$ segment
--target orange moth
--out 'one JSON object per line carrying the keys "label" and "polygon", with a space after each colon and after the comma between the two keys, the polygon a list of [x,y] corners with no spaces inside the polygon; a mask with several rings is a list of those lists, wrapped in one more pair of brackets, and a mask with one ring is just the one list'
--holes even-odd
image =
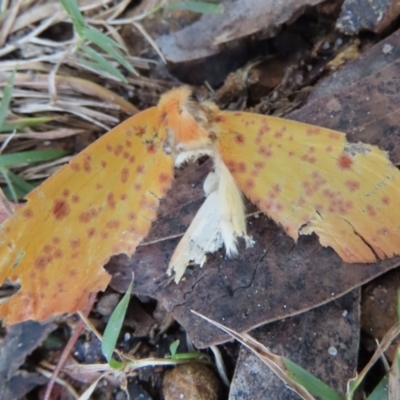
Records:
{"label": "orange moth", "polygon": [[21,284],[20,290],[8,300],[0,304],[0,317],[10,324],[30,319],[42,320],[56,314],[76,312],[85,306],[89,293],[105,289],[111,278],[102,267],[112,255],[122,253],[132,255],[149,230],[161,198],[165,195],[172,183],[174,167],[206,154],[213,159],[215,167],[204,183],[206,199],[178,246],[171,260],[168,272],[174,271],[178,282],[190,260],[203,265],[207,254],[225,246],[228,256],[237,254],[237,239],[243,237],[248,245],[254,244],[246,232],[243,194],[284,229],[296,241],[300,235],[316,233],[322,245],[332,247],[344,261],[366,263],[400,254],[400,215],[395,205],[400,196],[400,174],[384,152],[372,145],[348,143],[343,133],[283,119],[243,112],[225,112],[210,102],[198,103],[191,99],[191,89],[183,86],[164,95],[157,106],[146,110],[123,122],[79,154],[67,165],[27,196],[27,202],[2,224],[0,232],[0,284],[7,279]]}

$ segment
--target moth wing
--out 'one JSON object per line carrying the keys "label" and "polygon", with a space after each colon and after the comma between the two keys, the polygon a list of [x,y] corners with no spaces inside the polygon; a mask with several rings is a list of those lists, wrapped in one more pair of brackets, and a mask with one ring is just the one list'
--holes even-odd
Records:
{"label": "moth wing", "polygon": [[218,151],[243,193],[264,212],[283,227],[287,234],[297,241],[299,235],[316,232],[322,245],[332,247],[345,262],[374,262],[377,258],[383,259],[400,253],[400,211],[396,205],[400,195],[400,173],[388,158],[386,153],[373,145],[348,143],[343,133],[293,121],[250,113],[221,112],[216,113],[216,129]]}
{"label": "moth wing", "polygon": [[173,159],[163,151],[167,132],[159,127],[161,119],[157,108],[151,108],[130,118],[96,141],[25,198],[27,202],[0,227],[0,283],[9,278],[12,282],[20,281],[21,289],[7,301],[0,304],[0,317],[4,317],[6,323],[12,324],[29,319],[43,320],[55,314],[72,313],[85,307],[89,293],[106,289],[110,277],[102,267],[112,255],[121,253],[132,254],[142,239],[146,236],[155,217],[159,201],[170,187],[173,177]]}

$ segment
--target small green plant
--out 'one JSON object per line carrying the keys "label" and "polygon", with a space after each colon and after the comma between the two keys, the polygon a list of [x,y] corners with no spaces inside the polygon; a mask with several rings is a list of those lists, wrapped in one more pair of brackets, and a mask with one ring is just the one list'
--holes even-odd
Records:
{"label": "small green plant", "polygon": [[[33,189],[36,185],[28,182],[15,173],[10,170],[16,167],[34,162],[40,162],[47,161],[58,158],[66,154],[64,150],[46,149],[43,150],[35,150],[20,152],[9,154],[0,154],[0,173],[3,177],[7,186],[4,191],[8,198],[16,202],[22,198]],[[6,132],[15,131],[22,128],[32,126],[49,121],[49,118],[28,118],[11,121],[5,121],[6,116],[10,105],[15,77],[15,70],[10,76],[3,91],[2,98],[0,104],[0,132]]]}
{"label": "small green plant", "polygon": [[168,9],[173,10],[186,10],[198,13],[207,14],[219,14],[223,12],[223,8],[221,4],[218,4],[220,0],[196,0],[183,0],[176,2],[169,2],[164,6]]}
{"label": "small green plant", "polygon": [[124,57],[119,50],[127,51],[122,45],[103,33],[96,29],[87,25],[76,1],[77,0],[60,0],[60,1],[70,18],[77,34],[80,39],[76,45],[75,51],[82,50],[88,59],[80,59],[81,63],[89,68],[99,72],[105,72],[123,82],[127,83],[125,76],[110,62],[99,52],[85,43],[91,42],[129,71],[137,75],[137,71],[133,67]]}
{"label": "small green plant", "polygon": [[116,360],[112,357],[122,326],[130,300],[133,283],[133,278],[127,291],[112,313],[105,330],[102,341],[101,346],[103,354],[109,364],[112,368],[119,369],[123,367],[123,363]]}
{"label": "small green plant", "polygon": [[166,355],[165,357],[166,359],[170,359],[175,361],[180,360],[197,360],[203,357],[205,355],[199,352],[195,352],[177,353],[177,349],[178,349],[180,343],[179,339],[170,344],[170,355]]}

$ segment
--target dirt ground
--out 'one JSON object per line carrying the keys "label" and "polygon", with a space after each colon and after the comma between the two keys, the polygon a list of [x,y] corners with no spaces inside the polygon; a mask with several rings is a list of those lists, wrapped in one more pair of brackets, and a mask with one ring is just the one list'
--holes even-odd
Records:
{"label": "dirt ground", "polygon": [[[179,285],[165,274],[171,254],[204,200],[203,181],[214,166],[207,156],[176,170],[172,189],[161,203],[152,229],[131,258],[115,254],[104,268],[113,276],[107,290],[96,295],[87,311],[89,327],[75,313],[41,322],[27,321],[0,329],[0,399],[44,399],[47,385],[54,368],[64,356],[66,360],[48,399],[127,399],[159,400],[180,399],[202,399],[237,400],[321,398],[302,396],[289,389],[259,357],[274,358],[264,349],[252,352],[231,336],[195,314],[192,310],[237,332],[249,334],[274,354],[292,360],[334,389],[339,398],[345,398],[348,381],[363,370],[392,326],[396,325],[400,276],[398,256],[367,264],[347,264],[330,248],[321,247],[316,235],[301,236],[296,244],[280,227],[246,200],[247,225],[256,245],[249,250],[241,240],[239,255],[230,260],[222,249],[208,256],[204,266],[190,265]],[[400,76],[400,7],[396,1],[290,0],[283,2],[264,0],[229,0],[201,2],[160,2],[153,0],[78,1],[86,22],[127,46],[126,59],[138,72],[138,76],[118,64],[126,83],[85,64],[72,23],[58,1],[12,1],[3,4],[0,34],[0,82],[3,89],[14,68],[17,72],[7,118],[50,117],[50,121],[21,130],[6,146],[4,154],[35,149],[60,149],[74,156],[113,127],[137,112],[156,105],[161,95],[178,86],[189,84],[197,101],[214,101],[222,110],[243,111],[286,118],[345,132],[350,143],[364,142],[381,147],[397,167],[400,163],[400,97],[398,87]],[[134,271],[132,295],[116,348],[142,364],[103,373],[106,361],[94,329],[103,334],[111,314],[132,281]],[[353,398],[366,399],[398,360],[398,341],[391,336],[385,353],[369,371]],[[69,158],[56,161],[26,164],[12,170],[34,185],[53,174]],[[171,344],[180,339],[177,354],[196,352],[189,363],[164,366]],[[5,300],[18,289],[7,280],[0,290]],[[97,379],[95,391],[86,397],[80,397]],[[390,400],[400,391],[392,378]]]}

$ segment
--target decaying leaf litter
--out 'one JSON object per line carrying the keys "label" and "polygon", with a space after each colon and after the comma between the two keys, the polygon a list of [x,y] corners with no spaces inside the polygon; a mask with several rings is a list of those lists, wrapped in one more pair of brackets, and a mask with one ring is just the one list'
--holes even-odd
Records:
{"label": "decaying leaf litter", "polygon": [[[252,272],[245,269],[241,269],[240,265],[234,267],[235,263],[240,263],[240,260],[234,261],[232,266],[232,261],[226,262],[224,260],[223,271],[225,272],[222,276],[218,265],[220,258],[217,257],[223,256],[223,254],[217,255],[215,258],[217,262],[213,264],[212,259],[209,265],[203,270],[201,270],[194,268],[194,279],[192,276],[187,283],[187,286],[182,288],[182,291],[178,293],[175,290],[175,286],[167,286],[166,289],[167,292],[172,290],[174,296],[179,295],[178,299],[175,303],[171,303],[171,300],[167,297],[163,300],[163,292],[159,293],[159,289],[167,284],[164,272],[165,269],[161,270],[161,265],[167,265],[167,260],[171,253],[174,246],[164,242],[166,242],[159,234],[157,238],[158,229],[155,227],[152,234],[154,250],[150,252],[144,248],[148,247],[143,245],[143,251],[142,258],[138,260],[135,266],[136,281],[134,290],[140,294],[150,295],[159,299],[161,304],[170,309],[174,309],[175,318],[182,322],[184,327],[190,332],[190,327],[194,326],[194,332],[191,332],[192,339],[199,345],[203,347],[206,346],[214,341],[221,341],[217,337],[215,332],[210,334],[207,330],[208,328],[204,328],[204,324],[199,329],[197,325],[192,323],[192,321],[185,325],[184,320],[180,315],[182,315],[182,307],[185,308],[185,302],[190,301],[183,313],[187,312],[192,308],[193,301],[196,301],[196,297],[198,297],[196,305],[200,306],[196,308],[201,312],[205,313],[201,308],[201,304],[211,304],[215,310],[219,309],[222,314],[220,315],[211,313],[211,317],[222,322],[227,315],[233,316],[232,325],[235,327],[234,315],[240,315],[243,319],[247,318],[245,313],[250,314],[259,307],[258,304],[263,304],[262,301],[265,302],[265,299],[268,295],[274,286],[285,286],[285,276],[280,277],[280,280],[275,280],[275,284],[273,285],[264,279],[260,282],[266,284],[267,290],[264,288],[265,292],[260,292],[260,299],[263,299],[259,303],[259,298],[256,298],[250,305],[244,301],[240,301],[235,295],[246,289],[246,285],[250,289],[252,282],[260,281],[259,277],[256,273],[264,272],[263,270],[270,274],[268,265],[267,268],[261,264],[261,261],[266,259],[272,252],[277,261],[272,262],[280,269],[284,271],[284,265],[287,264],[286,260],[280,260],[279,257],[280,251],[273,247],[269,246],[273,251],[269,250],[267,256],[262,255],[258,257],[258,261],[255,261],[255,271]],[[372,74],[375,73],[381,75],[382,69],[384,72],[384,79],[389,80],[388,76],[393,79],[397,78],[395,74],[396,50],[386,51],[391,45],[395,50],[396,49],[395,42],[397,36],[394,34],[389,39],[388,46],[385,51],[384,44],[377,45],[372,51],[375,57],[370,57],[375,59],[378,53],[381,57],[380,62],[376,62],[376,68],[369,68],[366,72],[371,75],[368,79],[363,76],[366,80],[365,86],[361,85],[360,88],[353,82],[353,88],[358,88],[361,93],[361,96],[354,95],[354,101],[348,93],[349,89],[344,86],[342,97],[335,95],[330,97],[328,96],[324,102],[318,101],[314,101],[314,110],[321,109],[321,104],[329,104],[332,108],[332,112],[328,113],[325,108],[319,112],[330,121],[332,115],[341,122],[346,125],[331,125],[331,121],[325,124],[317,119],[316,115],[318,115],[315,111],[314,113],[311,105],[307,114],[307,108],[297,112],[297,115],[310,115],[309,119],[308,121],[313,123],[331,127],[348,132],[352,132],[358,130],[361,132],[367,131],[367,136],[362,136],[358,138],[363,140],[370,135],[368,132],[372,132],[378,135],[379,129],[379,123],[384,125],[384,131],[386,134],[385,139],[382,139],[382,135],[372,140],[375,143],[380,143],[380,139],[382,142],[380,147],[384,147],[383,142],[388,144],[388,148],[392,153],[391,155],[395,154],[397,146],[395,131],[396,123],[394,119],[396,115],[395,111],[396,103],[395,95],[390,90],[382,91],[378,91],[378,96],[372,100],[367,100],[367,103],[360,101],[360,100],[372,95],[368,89],[372,83],[376,82],[376,87],[381,88],[383,84],[378,84],[377,77]],[[82,115],[82,111],[86,112],[88,107],[104,107],[104,103],[100,104],[98,100],[95,103],[91,102],[90,105],[87,101],[88,92],[93,95],[94,93],[101,98],[105,98],[98,95],[99,88],[93,89],[93,91],[88,90],[85,94],[85,96],[81,98],[82,106],[77,109],[70,106],[75,104],[76,94],[71,93],[71,87],[68,83],[65,88],[67,99],[61,99],[61,108],[59,103],[55,106],[51,102],[52,98],[48,94],[46,82],[47,81],[46,77],[51,68],[57,61],[57,56],[51,61],[53,65],[50,65],[42,60],[35,60],[35,62],[31,64],[27,64],[30,70],[32,69],[32,65],[37,65],[37,71],[44,71],[42,86],[38,86],[43,93],[39,96],[37,93],[38,89],[34,85],[34,93],[40,100],[40,98],[44,99],[43,104],[38,106],[36,105],[32,106],[32,104],[28,101],[25,103],[17,99],[14,100],[19,107],[20,108],[14,106],[13,111],[17,111],[21,113],[27,112],[32,112],[41,110],[45,110],[49,115],[55,118],[60,111],[67,111],[67,113],[63,113],[63,118],[60,122],[66,124],[65,126],[69,128],[85,129],[87,131],[97,133],[99,129],[103,124],[113,122],[108,118],[109,110],[105,113],[104,112],[101,120],[97,108],[95,113],[87,111],[87,116],[84,112]],[[226,94],[227,92],[232,96],[232,100],[230,100],[228,95],[227,106],[235,109],[246,108],[253,103],[255,105],[261,108],[266,108],[276,113],[280,113],[282,109],[284,110],[293,107],[293,103],[300,102],[306,96],[300,92],[296,97],[295,85],[296,70],[290,74],[289,72],[284,78],[280,87],[278,86],[276,90],[269,95],[263,96],[262,92],[261,95],[261,99],[256,97],[260,95],[254,88],[258,86],[254,84],[253,90],[249,92],[246,91],[246,86],[250,87],[248,78],[257,79],[262,83],[266,81],[262,79],[258,76],[250,75],[254,68],[249,67],[249,68],[243,70],[243,74],[239,74],[239,85],[243,92],[241,92],[239,96],[237,93],[237,87],[233,86],[229,88],[224,87]],[[191,185],[186,190],[187,194],[185,193],[187,200],[177,205],[173,203],[179,201],[178,199],[172,199],[166,202],[165,207],[160,213],[165,217],[165,221],[169,222],[171,233],[166,237],[182,234],[184,230],[182,227],[187,225],[189,216],[193,213],[193,206],[190,201],[194,198],[201,198],[202,196],[201,187],[202,181],[190,177],[190,171],[195,171],[189,169],[188,173],[184,171],[180,172],[182,180],[187,179]],[[364,275],[361,277],[356,274],[358,273],[351,272],[356,276],[352,276],[350,280],[348,276],[349,272],[349,269],[342,265],[343,271],[343,277],[339,278],[337,277],[333,278],[329,275],[331,270],[338,268],[336,263],[332,259],[332,264],[328,270],[322,275],[318,269],[312,274],[315,276],[324,276],[329,286],[331,280],[339,281],[339,288],[342,281],[343,289],[338,289],[338,285],[333,282],[334,287],[328,287],[327,293],[331,295],[327,296],[321,295],[316,299],[311,297],[307,304],[303,306],[306,309],[318,304],[328,301],[331,297],[333,298],[337,297],[342,293],[350,290],[355,286],[359,285],[363,282],[370,279],[374,276],[381,274],[385,270],[389,269],[397,265],[395,263],[387,265],[376,266],[370,271],[363,271]],[[170,76],[167,76],[168,79],[160,80],[159,79],[155,80],[154,75],[158,78],[167,71],[162,67],[158,67],[160,69],[154,68],[151,72],[141,71],[145,74],[148,74],[148,79],[142,77],[138,78],[133,78],[128,76],[128,80],[131,84],[131,86],[127,88],[135,92],[132,102],[138,106],[138,108],[146,108],[147,106],[155,103],[159,94],[177,83],[170,80]],[[294,309],[290,309],[290,303],[288,312],[284,312],[289,306],[285,300],[290,298],[294,291],[300,291],[305,285],[306,279],[300,274],[299,278],[296,279],[294,284],[288,286],[288,290],[290,295],[289,297],[288,292],[284,293],[284,300],[280,301],[278,297],[276,304],[270,302],[269,307],[273,305],[273,314],[275,311],[275,317],[267,316],[266,318],[264,313],[257,317],[257,312],[255,312],[256,316],[256,319],[251,321],[248,325],[240,326],[244,322],[236,321],[240,329],[248,329],[254,326],[259,325],[265,321],[276,319],[285,316],[291,315],[300,311],[298,307]],[[261,240],[267,237],[271,237],[271,241],[276,247],[276,240],[283,240],[284,244],[285,244],[284,236],[279,234],[277,230],[274,231],[274,227],[265,228],[268,224],[267,218],[263,218],[262,224],[259,219],[253,222],[254,226],[258,221],[260,226],[254,228],[258,230]],[[318,247],[317,243],[311,240],[304,243],[300,243],[300,249],[294,250],[301,253],[297,256],[301,260],[314,254],[314,253]],[[113,86],[113,91],[124,95],[127,86],[124,84],[119,84],[115,81],[112,81],[115,86]],[[58,72],[62,71],[66,74],[70,74],[71,72],[68,65],[77,66],[72,61],[71,64],[60,63],[58,67]],[[242,308],[238,314],[237,309],[231,306],[228,301],[228,305],[220,304],[222,299],[228,299],[232,298],[233,302],[231,303],[241,304]],[[303,73],[304,76],[312,76],[314,81],[320,76],[321,72],[316,71],[311,68],[310,74]],[[150,19],[143,19],[143,25],[151,34],[151,29],[148,29],[147,24],[158,26],[155,22]],[[116,278],[120,278],[126,276],[130,276],[130,271],[126,271],[126,266],[123,272],[119,270],[116,275]],[[293,66],[298,67],[300,71],[307,68],[301,68],[301,62],[297,61],[289,64],[286,69],[290,71],[289,67],[293,68]],[[20,93],[19,98],[23,99],[23,96],[32,96],[32,88],[28,84],[29,93]],[[120,289],[125,290],[129,282],[127,281],[120,280]],[[87,73],[90,81],[99,82],[95,74]],[[209,96],[206,89],[198,89],[198,95],[203,96]],[[291,251],[292,245],[289,240],[286,243],[286,250],[282,253],[287,253]],[[314,60],[311,58],[312,61],[319,61],[323,66],[326,60],[319,55]],[[348,114],[342,118],[342,114],[339,105],[346,108],[347,106]],[[156,269],[151,266],[157,263],[153,260],[157,260],[157,254],[159,254],[158,260],[161,260]],[[351,376],[354,368],[355,356],[353,357],[353,367],[349,368],[349,377]],[[196,193],[196,187],[194,187],[195,192],[190,192],[190,187],[196,184],[199,189]],[[212,293],[207,285],[210,281],[214,283]],[[307,55],[304,48],[301,49],[300,53],[305,59]],[[288,269],[291,273],[296,270],[296,263]],[[321,280],[318,282],[319,286],[317,291],[318,293],[326,291],[321,289]],[[121,112],[115,111],[116,118],[113,121],[117,122]],[[219,273],[216,278],[216,273],[212,276],[210,272],[215,268]],[[339,49],[333,51],[333,54],[330,54],[331,59],[336,53],[340,53]],[[40,50],[36,49],[37,54],[43,54],[43,50],[41,47]],[[350,72],[344,73],[344,76],[352,76],[350,65]],[[235,54],[237,59],[243,56],[240,52]],[[261,73],[261,78],[267,74],[262,68]],[[206,333],[201,337],[198,336],[200,331],[205,331]],[[122,263],[126,265],[126,261],[122,258],[120,258],[120,265]],[[120,5],[119,11],[123,13],[123,2]],[[367,112],[365,112],[366,103],[367,104],[371,105]],[[60,92],[61,88],[57,87],[57,96],[61,95]],[[358,112],[354,111],[356,105],[359,106],[360,111]],[[239,280],[239,285],[231,280],[234,278]],[[319,65],[317,69],[324,72],[324,68]],[[134,91],[136,83],[141,90]],[[354,80],[357,84],[360,79],[360,75]],[[74,87],[79,88],[85,87],[85,85],[79,85],[79,84]],[[185,182],[180,181],[178,184],[187,186]],[[187,66],[187,70],[193,71],[193,67]],[[369,122],[365,122],[365,113],[369,116],[367,120]],[[33,49],[37,46],[37,42],[35,38],[34,43]],[[13,68],[12,63],[8,68],[8,72]],[[64,141],[63,146],[72,146]],[[176,213],[183,220],[182,222],[176,217]],[[154,277],[159,279],[154,286]],[[131,29],[130,25],[125,25],[125,29]],[[80,79],[84,75],[86,76],[86,72],[79,75]],[[321,257],[325,259],[327,254],[325,252]],[[368,42],[364,44],[364,50],[368,46]],[[313,264],[318,262],[311,260],[309,264]],[[117,284],[114,284],[114,287],[118,288],[118,280],[116,280]],[[174,71],[179,78],[179,67],[178,71]],[[307,265],[303,265],[303,268],[308,271]],[[313,22],[313,20],[308,14],[309,21]],[[39,43],[43,43],[43,38],[39,39]],[[210,280],[206,282],[207,275],[209,275]],[[362,93],[363,86],[367,93]],[[213,61],[218,65],[218,59]],[[10,143],[12,144],[18,142],[14,140]],[[210,300],[210,295],[212,295],[214,300]],[[91,141],[90,135],[86,140]],[[319,48],[317,44],[315,44],[315,49]],[[43,146],[43,144],[39,142],[38,146]],[[289,93],[289,102],[286,98]],[[29,76],[24,76],[21,78],[29,78]],[[307,84],[306,88],[309,92],[309,87]],[[15,7],[20,7],[17,2]],[[166,18],[165,13],[161,18]],[[322,37],[317,39],[323,40],[324,35]],[[396,162],[396,157],[391,158]],[[202,287],[202,282],[207,284]],[[18,72],[16,76],[18,84]],[[350,93],[354,93],[354,90],[350,90]],[[82,117],[81,121],[76,117]],[[329,267],[329,263],[326,261],[327,267]],[[249,268],[248,262],[245,267]],[[144,266],[143,271],[141,271],[142,265]],[[184,76],[186,72],[180,73]],[[374,39],[378,42],[378,37]],[[26,43],[23,39],[21,43]],[[171,207],[175,214],[171,212]],[[175,221],[179,221],[178,226]],[[206,277],[201,277],[203,273]],[[275,40],[278,44],[278,39],[274,39]],[[312,280],[309,284],[313,285]],[[19,14],[16,11],[14,15]],[[107,83],[109,84],[109,79],[107,79]],[[268,91],[268,86],[266,90],[264,87],[264,90]],[[54,21],[50,21],[51,25],[55,20]],[[374,64],[368,63],[369,66]],[[384,81],[390,88],[389,84]],[[323,15],[323,11],[319,10]],[[303,50],[305,54],[301,54]],[[233,71],[225,71],[229,73]],[[231,89],[231,93],[229,93],[229,89]],[[222,91],[218,91],[217,95]],[[388,104],[388,108],[384,106]],[[356,120],[358,116],[360,120]],[[372,125],[372,129],[368,130]],[[203,168],[207,168],[205,164]],[[332,265],[336,265],[333,269]],[[312,366],[308,369],[312,370]],[[102,11],[98,14],[102,14],[103,10]],[[142,38],[145,43],[148,43]],[[315,42],[314,43],[318,41],[314,38]],[[154,258],[151,255],[153,252]],[[231,272],[232,267],[234,272]],[[266,275],[261,274],[261,277]],[[14,46],[13,51],[16,50]],[[161,220],[161,227],[162,225],[162,218]],[[138,256],[141,255],[139,251]],[[40,28],[36,31],[39,32]],[[328,253],[329,257],[332,256]],[[279,311],[283,308],[282,312]],[[129,31],[131,35],[133,33]],[[390,41],[393,41],[392,45]],[[268,65],[268,59],[266,64]],[[23,68],[21,72],[24,72]],[[222,79],[221,83],[225,79]],[[125,116],[121,117],[125,119]],[[170,209],[167,209],[169,205]],[[305,246],[302,249],[301,246]],[[257,256],[254,257],[257,260]],[[113,269],[113,266],[109,267]],[[227,274],[228,270],[230,274]],[[229,314],[223,314],[227,312]],[[59,120],[57,125],[60,123]],[[100,120],[99,122],[96,118]],[[275,310],[280,310],[276,312]],[[5,54],[6,58],[7,54]],[[24,87],[26,87],[24,83]],[[340,294],[340,290],[342,290]]]}

